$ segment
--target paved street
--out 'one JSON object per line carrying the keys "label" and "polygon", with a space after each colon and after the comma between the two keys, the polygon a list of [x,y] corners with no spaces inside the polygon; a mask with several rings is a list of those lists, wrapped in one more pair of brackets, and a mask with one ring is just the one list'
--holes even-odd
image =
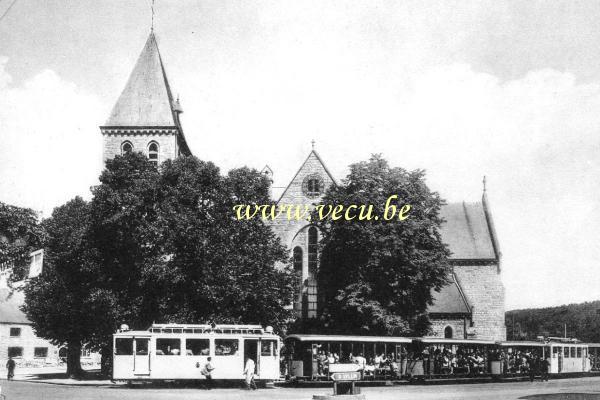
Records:
{"label": "paved street", "polygon": [[[296,389],[288,388],[264,389],[253,392],[249,392],[237,389],[217,389],[209,391],[200,389],[182,388],[145,388],[69,386],[19,381],[10,381],[0,380],[0,385],[7,400],[93,399],[138,399],[143,400],[162,399],[255,399],[310,400],[313,394],[330,393],[329,389],[318,388],[312,389]],[[577,400],[600,399],[600,378],[596,377],[531,383],[521,382],[486,384],[419,386],[405,386],[361,388],[368,400],[441,399],[520,399]]]}

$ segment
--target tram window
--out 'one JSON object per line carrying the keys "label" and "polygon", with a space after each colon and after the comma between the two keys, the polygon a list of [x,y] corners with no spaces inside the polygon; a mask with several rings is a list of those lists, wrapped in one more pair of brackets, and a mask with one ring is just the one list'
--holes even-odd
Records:
{"label": "tram window", "polygon": [[182,329],[178,328],[180,329],[173,329],[173,333],[182,333]]}
{"label": "tram window", "polygon": [[571,358],[576,358],[576,348],[571,346],[570,351]]}
{"label": "tram window", "polygon": [[115,354],[118,355],[133,355],[133,339],[131,338],[117,338],[115,341]]}
{"label": "tram window", "polygon": [[581,358],[582,356],[582,349],[581,347],[577,347],[577,358]]}
{"label": "tram window", "polygon": [[186,339],[186,355],[192,355],[196,356],[201,355],[209,355],[209,351],[210,347],[209,339]]}
{"label": "tram window", "polygon": [[148,355],[148,346],[149,340],[147,339],[136,339],[136,355]]}
{"label": "tram window", "polygon": [[223,356],[236,355],[239,347],[239,341],[236,339],[215,339],[215,356]]}
{"label": "tram window", "polygon": [[263,340],[261,343],[261,356],[268,356],[277,355],[277,348],[276,341],[272,340]]}
{"label": "tram window", "polygon": [[193,329],[184,329],[183,332],[186,333],[193,333]]}
{"label": "tram window", "polygon": [[570,354],[569,347],[564,347],[564,358],[570,358]]}
{"label": "tram window", "polygon": [[170,339],[160,338],[156,340],[156,355],[180,355],[180,339]]}
{"label": "tram window", "polygon": [[194,328],[193,333],[202,333],[205,331],[202,329],[195,329]]}

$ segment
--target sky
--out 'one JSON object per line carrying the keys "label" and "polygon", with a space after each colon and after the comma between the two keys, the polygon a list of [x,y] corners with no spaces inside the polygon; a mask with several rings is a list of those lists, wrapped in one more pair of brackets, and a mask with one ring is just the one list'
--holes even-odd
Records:
{"label": "sky", "polygon": [[[244,165],[260,169],[267,163],[274,171],[275,186],[285,186],[307,156],[314,138],[317,150],[337,179],[344,178],[348,164],[366,159],[373,153],[382,153],[393,166],[426,169],[428,185],[448,201],[480,201],[484,174],[502,254],[502,278],[506,288],[506,309],[548,306],[600,299],[600,55],[600,1],[387,1],[263,0],[248,2],[228,0],[156,0],[154,27],[171,87],[181,100],[185,134],[194,156],[215,162],[224,171]],[[150,0],[17,1],[0,23],[0,201],[38,210],[47,218],[55,207],[77,195],[88,198],[102,168],[102,138],[98,128],[108,117],[149,34],[151,19]],[[13,0],[0,0],[1,16]]]}

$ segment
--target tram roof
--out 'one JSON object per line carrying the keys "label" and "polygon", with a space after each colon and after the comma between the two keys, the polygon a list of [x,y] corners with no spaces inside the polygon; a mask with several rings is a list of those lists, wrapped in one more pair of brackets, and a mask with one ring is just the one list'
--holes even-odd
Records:
{"label": "tram roof", "polygon": [[412,342],[413,338],[407,337],[372,336],[335,335],[302,334],[301,334],[294,334],[286,336],[285,340],[290,338],[298,340],[302,342],[311,342],[309,341],[318,342],[372,342],[401,343],[408,343]]}
{"label": "tram roof", "polygon": [[468,339],[458,339],[436,338],[421,338],[417,339],[424,343],[433,344],[475,344],[490,345],[494,345],[496,342],[490,340]]}
{"label": "tram roof", "polygon": [[567,345],[575,345],[579,346],[584,345],[588,345],[590,344],[579,342],[572,342],[550,341],[546,342],[536,341],[506,341],[498,343],[503,346],[523,346],[538,347],[542,347],[554,345],[560,345],[562,346]]}

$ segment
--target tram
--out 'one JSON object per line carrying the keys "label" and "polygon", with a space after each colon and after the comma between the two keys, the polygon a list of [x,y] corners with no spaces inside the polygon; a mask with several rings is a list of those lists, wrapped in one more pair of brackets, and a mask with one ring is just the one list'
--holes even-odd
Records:
{"label": "tram", "polygon": [[[317,379],[328,375],[328,371],[324,369],[320,360],[330,355],[339,363],[350,363],[350,357],[363,356],[367,361],[383,354],[387,358],[392,359],[400,363],[398,369],[402,369],[402,361],[406,370],[408,348],[412,343],[412,339],[407,337],[354,336],[337,335],[292,334],[286,337],[284,341],[286,352],[285,358],[287,366],[288,374],[292,379]],[[397,371],[389,370],[389,374],[398,375]]]}
{"label": "tram", "polygon": [[160,380],[200,380],[206,378],[199,372],[210,356],[213,367],[212,378],[219,380],[242,380],[244,367],[249,357],[256,363],[255,379],[265,381],[280,379],[280,356],[281,340],[270,327],[263,328],[259,325],[196,325],[174,324],[155,324],[145,331],[131,331],[125,326],[117,333],[113,335],[113,380],[139,381]]}
{"label": "tram", "polygon": [[[550,368],[548,372],[552,374],[563,373],[575,373],[588,372],[591,370],[590,359],[588,356],[588,345],[572,339],[550,338],[550,341],[521,341],[503,342],[499,343],[500,348],[504,351],[508,360],[514,359],[520,353],[536,354],[543,359],[548,359],[550,362]],[[517,366],[508,365],[509,372],[516,372]]]}
{"label": "tram", "polygon": [[313,379],[329,379],[328,365],[332,361],[343,364],[356,363],[356,356],[365,364],[361,367],[363,379],[391,379],[435,377],[471,377],[485,375],[516,375],[528,373],[531,356],[537,356],[550,361],[549,373],[554,374],[583,373],[593,371],[600,371],[600,344],[586,344],[573,339],[552,338],[536,341],[514,341],[498,342],[487,340],[463,339],[393,337],[330,335],[292,334],[284,339],[285,361],[289,378],[298,380]]}
{"label": "tram", "polygon": [[588,343],[588,353],[590,361],[590,370],[593,371],[600,371],[600,343]]}

